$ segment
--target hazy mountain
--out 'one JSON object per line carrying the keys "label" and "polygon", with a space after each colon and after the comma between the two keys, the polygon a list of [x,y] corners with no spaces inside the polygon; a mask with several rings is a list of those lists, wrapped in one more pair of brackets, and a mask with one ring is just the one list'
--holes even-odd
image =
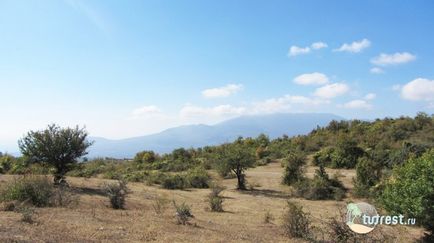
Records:
{"label": "hazy mountain", "polygon": [[99,156],[121,158],[132,158],[138,151],[145,150],[153,150],[159,153],[164,153],[169,152],[176,148],[183,147],[187,148],[218,144],[232,141],[239,136],[248,137],[255,137],[262,133],[269,135],[272,139],[285,134],[289,136],[302,134],[306,134],[318,126],[322,126],[326,125],[332,120],[343,120],[343,118],[332,114],[302,113],[283,113],[279,114],[244,116],[228,120],[211,126],[207,125],[190,125],[171,128],[155,134],[119,140],[110,140],[98,137],[90,138],[95,141],[94,145],[90,148],[90,152],[88,156],[90,158]]}

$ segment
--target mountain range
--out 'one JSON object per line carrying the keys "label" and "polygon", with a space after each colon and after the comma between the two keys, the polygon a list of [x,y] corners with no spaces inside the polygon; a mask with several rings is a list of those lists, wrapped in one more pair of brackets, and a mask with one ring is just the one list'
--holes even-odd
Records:
{"label": "mountain range", "polygon": [[95,143],[90,147],[88,156],[89,158],[100,157],[127,158],[132,158],[138,152],[144,150],[152,150],[158,153],[166,153],[180,147],[188,148],[193,147],[193,148],[230,142],[240,136],[247,137],[255,137],[262,133],[266,134],[272,139],[284,135],[292,136],[306,134],[318,126],[324,126],[333,120],[343,120],[344,118],[331,114],[325,113],[280,113],[276,114],[242,116],[224,121],[214,125],[188,125],[171,128],[155,134],[118,140],[114,140],[98,137],[90,137]]}

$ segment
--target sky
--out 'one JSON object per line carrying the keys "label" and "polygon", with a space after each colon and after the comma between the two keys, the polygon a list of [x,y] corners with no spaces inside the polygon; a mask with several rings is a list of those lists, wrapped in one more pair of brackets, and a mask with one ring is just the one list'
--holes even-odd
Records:
{"label": "sky", "polygon": [[62,126],[85,126],[91,135],[114,139],[146,135],[179,125],[204,123],[211,124],[242,115],[256,115],[280,112],[311,112],[332,113],[350,119],[370,119],[386,117],[413,116],[420,111],[434,114],[434,1],[288,1],[222,0],[218,1],[164,0],[153,1],[65,0],[24,1],[0,0],[0,151],[16,151],[16,143],[28,130],[39,130],[54,122]]}

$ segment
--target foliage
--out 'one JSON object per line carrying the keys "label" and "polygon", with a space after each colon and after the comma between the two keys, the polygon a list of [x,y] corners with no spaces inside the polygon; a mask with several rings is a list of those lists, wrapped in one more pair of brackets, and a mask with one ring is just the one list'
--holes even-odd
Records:
{"label": "foliage", "polygon": [[4,202],[7,201],[15,201],[31,203],[31,204],[37,207],[44,207],[53,205],[51,199],[54,194],[55,188],[49,181],[47,177],[33,176],[24,176],[15,179],[6,183],[1,189],[0,194],[0,200]]}
{"label": "foliage", "polygon": [[288,155],[288,156],[283,162],[285,165],[285,169],[282,183],[287,185],[291,185],[303,179],[304,177],[303,172],[303,167],[306,163],[306,159],[304,155],[300,153],[292,153]]}
{"label": "foliage", "polygon": [[113,209],[124,209],[125,204],[125,200],[128,192],[127,183],[125,180],[118,180],[117,183],[106,184],[104,187],[104,190],[106,194],[110,201],[110,204]]}
{"label": "foliage", "polygon": [[370,189],[374,186],[380,181],[381,177],[381,165],[379,165],[373,160],[366,157],[362,157],[359,161],[356,166],[356,177],[353,181],[354,187],[354,195],[361,197],[366,197],[370,196]]}
{"label": "foliage", "polygon": [[434,211],[434,149],[431,149],[420,157],[418,158],[412,158],[400,166],[398,166],[394,169],[391,177],[386,181],[384,190],[380,198],[380,200],[385,209],[394,214],[402,214],[408,217],[414,217],[421,224],[433,233]]}
{"label": "foliage", "polygon": [[292,202],[288,201],[287,204],[287,209],[283,216],[283,228],[287,236],[291,238],[299,238],[308,239],[312,238],[311,220],[309,214],[304,212],[302,206],[299,206]]}
{"label": "foliage", "polygon": [[192,218],[194,218],[193,214],[191,212],[191,207],[184,202],[183,203],[179,205],[174,201],[173,200],[173,204],[174,206],[176,211],[176,215],[177,223],[180,224],[184,225],[188,224],[189,220]]}
{"label": "foliage", "polygon": [[304,178],[298,181],[293,185],[296,191],[296,195],[303,197],[310,200],[325,200],[330,199],[341,200],[345,195],[345,189],[342,184],[337,177],[330,178],[326,172],[324,166],[320,165],[316,171],[313,179]]}
{"label": "foliage", "polygon": [[156,214],[159,215],[163,214],[163,213],[166,209],[169,202],[167,199],[159,196],[158,196],[153,200],[152,207],[153,209]]}
{"label": "foliage", "polygon": [[186,177],[187,180],[189,185],[190,186],[194,188],[208,188],[209,186],[210,177],[209,176],[205,169],[200,167],[196,167],[196,168],[191,169],[187,172]]}
{"label": "foliage", "polygon": [[184,189],[188,184],[188,183],[185,177],[179,174],[174,174],[176,175],[168,175],[163,179],[162,184],[163,188],[168,189]]}
{"label": "foliage", "polygon": [[156,161],[157,157],[157,155],[152,151],[141,151],[135,155],[134,160],[137,163],[152,163]]}
{"label": "foliage", "polygon": [[211,211],[218,212],[223,212],[223,203],[224,199],[223,198],[220,194],[224,188],[219,186],[213,186],[211,192],[208,196],[208,200],[210,208]]}
{"label": "foliage", "polygon": [[93,144],[86,140],[88,134],[82,127],[81,130],[78,126],[75,128],[61,128],[53,124],[48,126],[48,128],[42,131],[31,131],[22,139],[18,141],[21,153],[28,158],[31,163],[47,163],[55,168],[56,170],[54,174],[54,183],[57,184],[64,182],[64,175],[70,170],[72,165],[78,161],[76,159],[87,154],[86,149]]}
{"label": "foliage", "polygon": [[248,145],[247,140],[242,140],[244,139],[240,138],[231,144],[226,144],[222,145],[218,153],[219,162],[223,170],[228,171],[232,171],[237,177],[237,188],[241,190],[246,190],[245,176],[244,171],[248,168],[253,167],[255,162],[255,157],[252,150]]}

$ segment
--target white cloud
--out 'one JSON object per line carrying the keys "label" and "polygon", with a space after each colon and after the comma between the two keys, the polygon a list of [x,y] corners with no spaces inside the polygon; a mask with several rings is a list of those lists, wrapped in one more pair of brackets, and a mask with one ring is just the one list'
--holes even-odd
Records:
{"label": "white cloud", "polygon": [[417,78],[404,85],[401,89],[401,95],[404,99],[416,101],[424,100],[425,101],[433,101],[434,99],[434,80],[430,80],[422,78]]}
{"label": "white cloud", "polygon": [[138,117],[142,116],[151,115],[160,114],[161,112],[161,111],[157,106],[153,105],[148,105],[150,106],[144,106],[133,110],[131,114],[134,117]]}
{"label": "white cloud", "polygon": [[314,42],[316,43],[312,43],[311,46],[312,49],[316,50],[324,48],[326,48],[329,46],[325,43],[323,42]]}
{"label": "white cloud", "polygon": [[328,83],[329,81],[328,77],[325,74],[317,72],[313,72],[315,73],[308,73],[300,75],[294,78],[294,82],[301,85],[312,85],[310,84],[316,85],[320,85]]}
{"label": "white cloud", "polygon": [[364,99],[367,100],[372,100],[376,98],[376,94],[372,93],[367,93],[369,94],[365,95]]}
{"label": "white cloud", "polygon": [[181,118],[182,117],[199,117],[204,116],[213,117],[217,117],[234,116],[243,114],[246,110],[244,107],[235,107],[231,105],[221,105],[213,107],[204,107],[189,105],[185,105],[180,111]]}
{"label": "white cloud", "polygon": [[301,47],[294,45],[290,47],[288,54],[288,56],[295,56],[309,53],[313,50],[318,50],[323,48],[327,48],[328,46],[326,43],[322,42],[314,42],[309,46],[305,47]]}
{"label": "white cloud", "polygon": [[315,106],[328,103],[330,101],[316,98],[312,98],[304,96],[294,95],[286,95],[278,98],[271,98],[261,102],[254,103],[251,113],[268,113],[283,112],[287,112],[291,110],[293,104],[298,106],[302,105],[307,106]]}
{"label": "white cloud", "polygon": [[202,91],[202,95],[207,98],[212,98],[227,97],[240,91],[243,87],[241,84],[229,84],[223,87],[207,89]]}
{"label": "white cloud", "polygon": [[309,47],[305,47],[291,46],[289,50],[289,51],[288,55],[291,56],[298,56],[296,55],[306,54],[310,52],[311,51]]}
{"label": "white cloud", "polygon": [[350,90],[348,86],[349,85],[347,85],[343,83],[332,83],[316,89],[314,93],[314,95],[321,98],[328,99],[336,97],[342,95],[346,93]]}
{"label": "white cloud", "polygon": [[361,100],[357,99],[359,100],[353,100],[348,102],[341,106],[348,109],[371,109],[372,107],[371,103],[370,105],[366,100]]}
{"label": "white cloud", "polygon": [[334,50],[334,51],[343,52],[359,53],[360,52],[364,49],[369,47],[371,44],[371,42],[367,39],[366,38],[364,39],[359,41],[355,41],[350,44],[345,43],[339,48]]}
{"label": "white cloud", "polygon": [[410,53],[406,52],[398,53],[399,52],[392,54],[386,54],[382,53],[378,56],[371,59],[371,63],[376,64],[374,65],[384,66],[401,64],[413,61],[416,59],[416,56]]}
{"label": "white cloud", "polygon": [[370,69],[370,72],[374,74],[379,74],[384,73],[384,70],[378,67],[374,67]]}

